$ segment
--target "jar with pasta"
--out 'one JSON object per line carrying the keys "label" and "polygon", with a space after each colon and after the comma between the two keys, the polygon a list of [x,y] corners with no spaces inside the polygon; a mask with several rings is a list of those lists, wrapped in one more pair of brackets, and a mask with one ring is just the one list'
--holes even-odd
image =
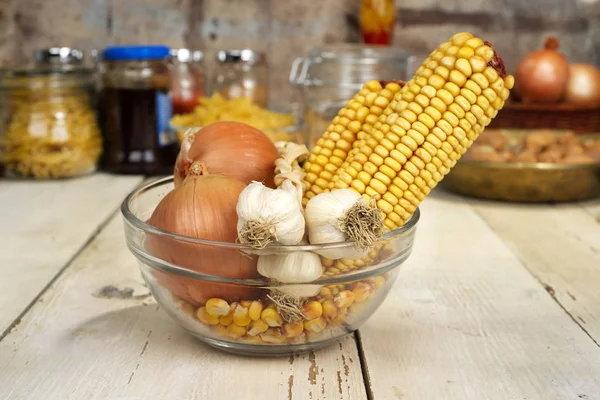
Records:
{"label": "jar with pasta", "polygon": [[217,59],[218,63],[213,81],[212,93],[218,93],[227,99],[232,99],[242,97],[250,98],[253,103],[260,107],[265,108],[268,106],[268,66],[265,52],[249,49],[232,49],[230,50],[221,50],[217,52]]}
{"label": "jar with pasta", "polygon": [[40,66],[16,70],[5,70],[0,72],[0,164],[6,177],[17,178],[24,177],[38,179],[66,178],[94,172],[102,150],[102,140],[95,111],[93,107],[93,74],[91,70],[79,67],[60,69]]}

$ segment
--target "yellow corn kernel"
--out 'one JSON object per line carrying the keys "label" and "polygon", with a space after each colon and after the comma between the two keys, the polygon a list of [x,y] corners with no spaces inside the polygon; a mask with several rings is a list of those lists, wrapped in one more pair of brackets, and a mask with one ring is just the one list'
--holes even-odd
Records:
{"label": "yellow corn kernel", "polygon": [[477,55],[481,57],[487,62],[489,62],[493,59],[494,55],[494,51],[489,47],[484,45],[479,47],[475,51]]}
{"label": "yellow corn kernel", "polygon": [[460,87],[464,86],[467,80],[467,77],[458,70],[454,69],[450,71],[449,82],[451,82],[459,86]]}
{"label": "yellow corn kernel", "polygon": [[266,343],[273,344],[281,344],[286,341],[286,337],[281,331],[281,329],[277,328],[269,328],[267,331],[262,334],[260,334],[260,338]]}
{"label": "yellow corn kernel", "polygon": [[281,315],[274,309],[268,308],[263,310],[261,314],[261,318],[265,323],[271,327],[278,327],[282,326],[283,321]]}
{"label": "yellow corn kernel", "polygon": [[423,108],[427,107],[429,104],[429,98],[426,96],[422,94],[418,94],[415,99],[416,102]]}
{"label": "yellow corn kernel", "polygon": [[317,333],[322,331],[326,326],[327,324],[326,320],[322,317],[320,317],[315,319],[307,321],[304,321],[304,329],[309,332]]}
{"label": "yellow corn kernel", "polygon": [[[372,189],[377,193],[381,195],[387,192],[387,190],[388,186],[387,186],[379,180],[375,178],[373,178],[370,182],[368,187],[365,189],[365,193],[370,191],[367,189]],[[366,193],[367,195],[370,193]]]}
{"label": "yellow corn kernel", "polygon": [[432,86],[430,85],[426,85],[422,87],[421,92],[423,94],[429,98],[430,99],[434,99],[436,95],[437,90]]}
{"label": "yellow corn kernel", "polygon": [[237,303],[233,303],[230,307],[230,312],[227,314],[219,318],[219,324],[224,325],[222,326],[227,326],[233,322],[233,313],[236,307],[237,307]]}
{"label": "yellow corn kernel", "polygon": [[241,304],[238,304],[233,313],[233,322],[238,325],[241,326],[245,326],[249,325],[252,320],[251,320],[249,316],[249,312],[248,308],[247,308]]}
{"label": "yellow corn kernel", "polygon": [[263,306],[261,301],[252,301],[251,305],[249,307],[248,315],[251,320],[254,321],[259,320],[263,309]]}
{"label": "yellow corn kernel", "polygon": [[[390,180],[394,179],[396,175],[396,173],[393,169],[389,167],[387,163],[384,165],[380,166],[379,170],[380,170],[382,174],[383,174]],[[391,185],[391,180],[387,185],[388,187],[390,183]],[[394,161],[396,160],[391,160]]]}
{"label": "yellow corn kernel", "polygon": [[190,304],[183,300],[177,300],[176,305],[177,303],[178,308],[185,314],[193,318],[195,313],[195,309],[193,305]]}
{"label": "yellow corn kernel", "polygon": [[446,103],[443,102],[440,98],[436,97],[435,98],[431,100],[431,107],[434,107],[438,112],[442,113],[446,111],[447,107]]}
{"label": "yellow corn kernel", "polygon": [[447,80],[449,76],[449,69],[444,66],[438,66],[434,71],[435,74],[441,76],[442,78]]}
{"label": "yellow corn kernel", "polygon": [[227,332],[226,334],[229,338],[236,339],[246,334],[246,328],[235,324],[231,324],[227,326]]}
{"label": "yellow corn kernel", "polygon": [[372,289],[371,285],[368,284],[363,282],[358,282],[355,287],[352,291],[354,294],[354,303],[358,303],[358,304],[362,303],[367,300],[370,295],[371,295]]}
{"label": "yellow corn kernel", "polygon": [[206,307],[199,307],[196,313],[197,318],[203,323],[209,325],[217,325],[219,322],[219,318],[211,315],[207,312]]}
{"label": "yellow corn kernel", "polygon": [[323,314],[325,318],[330,321],[336,318],[338,314],[338,312],[337,308],[335,304],[332,300],[327,300],[322,304],[323,308]]}
{"label": "yellow corn kernel", "polygon": [[434,74],[435,75],[430,76],[428,81],[428,85],[439,91],[443,86],[446,81],[445,80],[445,79],[438,75]]}
{"label": "yellow corn kernel", "polygon": [[508,75],[504,80],[505,88],[509,90],[513,89],[514,85],[514,76],[512,75]]}
{"label": "yellow corn kernel", "polygon": [[239,341],[244,343],[251,344],[259,344],[257,345],[265,344],[259,336],[250,336],[246,335],[240,338],[239,337]]}
{"label": "yellow corn kernel", "polygon": [[211,330],[216,336],[223,337],[227,336],[227,327],[219,324],[211,326]]}
{"label": "yellow corn kernel", "polygon": [[260,334],[265,332],[269,327],[265,322],[259,319],[260,320],[252,321],[251,324],[248,326],[247,331],[248,335],[252,336],[256,336]]}
{"label": "yellow corn kernel", "polygon": [[301,334],[295,337],[289,338],[288,339],[289,343],[294,344],[302,344],[306,342],[307,340],[307,336],[305,332],[302,332]]}
{"label": "yellow corn kernel", "polygon": [[311,320],[317,318],[321,316],[323,312],[322,304],[317,301],[310,301],[303,306],[303,314],[307,320]]}
{"label": "yellow corn kernel", "polygon": [[463,46],[469,39],[474,38],[472,34],[468,32],[459,32],[451,37],[450,40],[451,44],[445,47],[447,48],[451,47],[452,44],[456,46]]}
{"label": "yellow corn kernel", "polygon": [[469,79],[461,90],[461,95],[463,91],[463,90],[467,90],[471,92],[477,96],[481,94],[482,90],[480,86],[475,82],[473,80]]}
{"label": "yellow corn kernel", "polygon": [[211,298],[206,302],[205,306],[206,310],[211,316],[218,317],[224,316],[230,312],[230,306],[225,300],[217,298]]}
{"label": "yellow corn kernel", "polygon": [[384,286],[386,281],[384,277],[382,276],[376,276],[368,278],[369,283],[373,284],[373,285],[376,291],[377,290]]}
{"label": "yellow corn kernel", "polygon": [[489,87],[489,82],[487,78],[481,73],[475,73],[469,78],[473,81],[483,90]]}
{"label": "yellow corn kernel", "polygon": [[484,71],[487,66],[487,61],[486,61],[482,58],[477,55],[469,59],[473,73],[480,73]]}
{"label": "yellow corn kernel", "polygon": [[349,290],[344,290],[334,297],[334,301],[335,305],[339,308],[346,308],[350,306],[354,301],[355,296],[353,292]]}
{"label": "yellow corn kernel", "polygon": [[456,61],[455,68],[462,74],[466,77],[469,77],[472,73],[472,68],[468,60],[469,57],[463,57],[465,58],[460,58]]}
{"label": "yellow corn kernel", "polygon": [[497,93],[491,88],[485,88],[487,89],[483,90],[483,94],[488,101],[488,102],[493,103],[498,97]]}
{"label": "yellow corn kernel", "polygon": [[287,338],[291,338],[296,337],[303,333],[304,327],[304,326],[303,322],[299,322],[295,323],[288,323],[284,324],[283,329],[284,334]]}

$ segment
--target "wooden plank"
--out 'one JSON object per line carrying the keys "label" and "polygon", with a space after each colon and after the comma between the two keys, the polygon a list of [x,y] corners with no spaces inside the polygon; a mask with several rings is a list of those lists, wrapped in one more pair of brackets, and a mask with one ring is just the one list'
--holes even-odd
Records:
{"label": "wooden plank", "polygon": [[441,198],[440,193],[434,193],[422,205],[423,216],[418,229],[415,249],[386,301],[361,330],[361,341],[372,392],[374,399],[438,399],[453,400],[476,399],[480,400],[533,399],[555,400],[572,399],[598,399],[600,391],[600,349],[563,311],[478,215],[461,199],[454,197]]}
{"label": "wooden plank", "polygon": [[600,344],[600,265],[600,226],[589,213],[577,204],[545,205],[526,205],[498,204],[483,202],[473,202],[475,210],[479,213],[494,231],[515,253],[529,271],[583,328],[587,332],[593,337],[596,342]]}
{"label": "wooden plank", "polygon": [[0,185],[0,253],[0,311],[0,339],[2,334],[97,230],[100,224],[116,211],[124,197],[141,181],[141,177],[129,177],[95,174],[88,176],[70,180],[47,182],[21,181],[2,181]]}
{"label": "wooden plank", "polygon": [[[291,358],[255,358],[237,357],[212,349],[193,338],[168,317],[151,299],[143,283],[136,261],[126,248],[119,215],[107,227],[73,263],[0,345],[0,398],[21,399],[223,399],[366,399],[359,358],[353,335],[321,351]],[[125,293],[131,287],[130,296],[109,298],[97,297],[98,292],[111,285]]]}

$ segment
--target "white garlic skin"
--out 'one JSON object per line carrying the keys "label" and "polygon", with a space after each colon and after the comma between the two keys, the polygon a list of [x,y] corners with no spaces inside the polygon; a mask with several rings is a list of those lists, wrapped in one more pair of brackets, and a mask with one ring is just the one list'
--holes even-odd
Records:
{"label": "white garlic skin", "polygon": [[[361,199],[360,194],[350,189],[338,189],[327,193],[322,193],[310,199],[305,208],[305,215],[308,238],[311,244],[339,243],[346,242],[348,238],[345,233],[340,230],[338,224],[339,219]],[[333,260],[342,258],[346,258],[352,260],[356,260],[361,258],[368,254],[368,250],[360,251],[353,246],[336,249],[329,249],[315,250],[315,252],[322,256]]]}
{"label": "white garlic skin", "polygon": [[272,224],[272,234],[276,239],[277,243],[288,245],[298,244],[303,238],[305,230],[305,222],[300,204],[298,204],[295,193],[287,190],[278,190],[269,188],[258,182],[251,182],[240,194],[236,209],[238,216],[237,230],[239,235],[239,233],[248,221],[263,221]]}
{"label": "white garlic skin", "polygon": [[321,261],[319,256],[310,252],[292,252],[283,254],[265,255],[259,256],[257,265],[258,273],[263,276],[284,283],[304,283],[313,281],[319,278],[323,272]]}
{"label": "white garlic skin", "polygon": [[291,297],[297,298],[301,298],[312,297],[318,295],[323,285],[307,284],[293,284],[291,285],[285,285],[273,287],[274,289],[287,295]]}

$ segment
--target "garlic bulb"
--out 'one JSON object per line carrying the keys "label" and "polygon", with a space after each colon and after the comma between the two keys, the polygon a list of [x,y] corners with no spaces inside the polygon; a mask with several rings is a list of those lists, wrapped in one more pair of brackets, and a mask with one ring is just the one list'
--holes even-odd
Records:
{"label": "garlic bulb", "polygon": [[305,230],[305,222],[301,207],[297,200],[297,196],[293,187],[288,187],[288,190],[274,189],[268,188],[259,182],[251,182],[240,194],[236,209],[238,215],[237,232],[240,241],[255,248],[263,248],[270,243],[276,242],[286,245],[298,244],[303,238]]}
{"label": "garlic bulb", "polygon": [[263,255],[259,256],[257,266],[259,275],[284,283],[304,283],[313,281],[317,279],[322,275],[323,271],[322,265],[319,256],[311,252],[290,252],[290,253],[267,255]]}
{"label": "garlic bulb", "polygon": [[295,298],[304,298],[316,296],[320,291],[323,285],[309,284],[293,284],[289,285],[284,285],[271,288],[280,292],[290,297]]}
{"label": "garlic bulb", "polygon": [[383,221],[380,210],[375,207],[371,207],[358,193],[351,189],[339,189],[326,193],[322,193],[310,199],[306,206],[305,215],[309,242],[313,244],[336,243],[351,241],[355,244],[350,248],[330,249],[318,250],[317,253],[324,257],[331,259],[347,258],[353,260],[361,258],[367,254],[372,246],[376,243],[384,228]]}
{"label": "garlic bulb", "polygon": [[275,175],[274,180],[276,187],[280,188],[286,183],[292,183],[297,191],[297,198],[299,203],[302,204],[303,190],[303,182],[306,174],[302,167],[298,164],[309,156],[309,151],[305,145],[301,145],[291,142],[277,142],[275,145],[279,153],[280,157],[275,160]]}

